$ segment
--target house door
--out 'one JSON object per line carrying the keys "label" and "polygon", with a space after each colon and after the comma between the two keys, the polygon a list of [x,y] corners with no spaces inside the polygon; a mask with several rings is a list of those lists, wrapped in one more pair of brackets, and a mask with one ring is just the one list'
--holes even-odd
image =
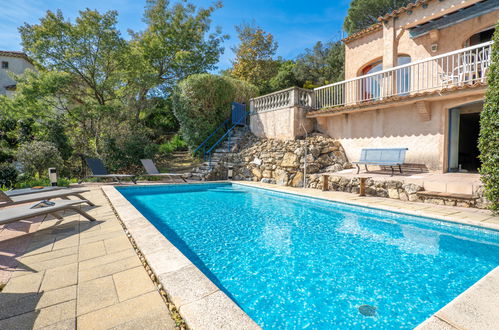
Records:
{"label": "house door", "polygon": [[478,141],[480,126],[479,127],[480,113],[478,112],[467,112],[465,108],[450,109],[449,134],[449,163],[448,167],[450,172],[477,172],[480,165],[478,145]]}

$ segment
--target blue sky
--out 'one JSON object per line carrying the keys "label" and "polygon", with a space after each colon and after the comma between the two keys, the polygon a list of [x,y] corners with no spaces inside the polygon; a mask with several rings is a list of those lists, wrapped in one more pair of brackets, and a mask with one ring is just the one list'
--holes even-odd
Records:
{"label": "blue sky", "polygon": [[[329,41],[341,38],[342,23],[347,11],[349,0],[315,0],[311,1],[297,0],[225,0],[223,8],[216,11],[213,16],[213,26],[220,26],[224,34],[228,34],[232,37],[225,43],[225,52],[220,59],[219,68],[223,69],[229,67],[234,56],[230,48],[234,46],[238,41],[234,26],[244,22],[254,22],[268,32],[272,33],[279,44],[277,55],[287,58],[294,58],[306,48],[310,48],[318,41]],[[61,9],[66,17],[72,20],[78,15],[78,11],[87,8],[96,9],[102,12],[109,10],[117,10],[119,14],[119,27],[125,37],[127,37],[127,29],[140,30],[144,28],[142,17],[145,0],[0,0],[0,50],[21,50],[20,39],[16,28],[26,22],[35,25],[47,10]],[[211,4],[213,0],[190,0],[198,6],[205,7]]]}

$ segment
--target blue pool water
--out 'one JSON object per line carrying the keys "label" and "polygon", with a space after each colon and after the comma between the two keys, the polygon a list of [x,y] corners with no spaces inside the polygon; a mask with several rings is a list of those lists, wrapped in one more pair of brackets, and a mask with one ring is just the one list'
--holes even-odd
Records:
{"label": "blue pool water", "polygon": [[[499,265],[499,232],[389,212],[280,193],[234,184],[200,184],[118,188],[120,192],[202,271],[260,325],[265,328],[411,328],[423,321],[494,268]],[[365,316],[358,311],[363,304],[375,307],[375,316]]]}

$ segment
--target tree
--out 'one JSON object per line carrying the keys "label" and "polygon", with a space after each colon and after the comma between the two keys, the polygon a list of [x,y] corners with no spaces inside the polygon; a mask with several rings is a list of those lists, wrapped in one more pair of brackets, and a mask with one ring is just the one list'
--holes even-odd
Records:
{"label": "tree", "polygon": [[279,67],[279,63],[273,59],[277,49],[278,45],[272,34],[266,32],[260,27],[247,24],[243,24],[236,27],[240,43],[237,47],[233,48],[236,57],[230,74],[234,77],[248,82],[258,87],[261,93],[263,94],[269,91],[269,80],[276,75]]}
{"label": "tree", "polygon": [[55,145],[49,142],[39,141],[33,141],[22,145],[21,145],[17,152],[16,157],[21,164],[24,172],[30,175],[36,174],[40,177],[47,172],[48,167],[58,167],[62,163],[62,159],[58,150]]}
{"label": "tree", "polygon": [[480,130],[479,141],[480,159],[482,163],[480,169],[481,179],[484,184],[486,198],[490,201],[490,208],[495,212],[499,212],[499,24],[497,24],[493,39],[491,59],[492,63],[489,69],[487,79],[488,85],[484,107],[480,115]]}
{"label": "tree", "polygon": [[298,56],[294,70],[297,81],[304,81],[305,83],[304,87],[309,88],[317,87],[323,85],[340,81],[344,79],[344,46],[340,41],[334,42],[330,42],[325,45],[319,40],[312,49],[306,49],[304,53]]}
{"label": "tree", "polygon": [[269,85],[272,91],[276,91],[296,86],[302,86],[304,82],[299,80],[296,76],[295,71],[296,66],[295,62],[289,60],[287,61],[281,61],[276,75],[270,79]]}
{"label": "tree", "polygon": [[[115,117],[119,114],[119,107],[124,103],[120,91],[124,76],[122,64],[124,56],[127,52],[127,45],[117,29],[117,11],[110,11],[104,14],[87,9],[80,12],[80,16],[72,23],[66,20],[60,10],[55,13],[48,11],[45,17],[41,19],[39,25],[26,24],[18,29],[21,35],[23,48],[27,54],[44,68],[38,75],[32,74],[25,82],[25,90],[20,93],[25,97],[41,95],[45,93],[53,104],[55,108],[62,109],[80,124],[82,133],[87,135],[87,139],[96,140],[91,145],[99,146],[99,140],[103,127],[103,119],[110,116]],[[32,104],[37,103],[31,97]]]}
{"label": "tree", "polygon": [[[19,28],[25,52],[34,60],[38,71],[27,71],[21,76],[16,77],[17,91],[14,98],[10,99],[0,96],[0,108],[13,119],[33,118],[38,128],[37,139],[51,141],[64,147],[64,158],[67,164],[73,164],[76,150],[79,156],[96,154],[119,166],[127,166],[137,153],[140,146],[148,150],[155,150],[155,144],[164,140],[163,136],[175,133],[179,126],[173,114],[170,97],[176,84],[190,75],[214,69],[220,55],[223,51],[222,42],[227,38],[217,29],[212,33],[210,15],[222,5],[218,2],[206,9],[200,9],[185,0],[180,0],[173,5],[167,0],[147,0],[144,16],[145,30],[137,32],[130,31],[131,38],[128,42],[120,34],[117,28],[117,11],[110,11],[102,14],[93,10],[86,9],[73,21],[66,20],[61,11],[54,12],[48,11],[38,24],[25,24]],[[53,125],[54,120],[61,120],[62,125]],[[124,149],[117,152],[115,147]],[[123,136],[119,137],[121,127]]]}
{"label": "tree", "polygon": [[134,97],[136,101],[137,115],[149,105],[150,96],[168,96],[178,82],[193,74],[202,73],[214,69],[223,51],[222,42],[229,37],[222,34],[218,27],[213,33],[209,33],[211,26],[210,15],[221,6],[220,2],[206,9],[197,9],[193,4],[183,1],[171,6],[169,0],[147,0],[144,18],[147,28],[141,32],[131,32],[132,37],[130,53],[127,64],[127,71],[130,72],[129,80],[136,91]]}
{"label": "tree", "polygon": [[378,22],[378,18],[399,8],[405,6],[414,1],[415,0],[352,0],[344,21],[344,29],[349,34],[353,34]]}

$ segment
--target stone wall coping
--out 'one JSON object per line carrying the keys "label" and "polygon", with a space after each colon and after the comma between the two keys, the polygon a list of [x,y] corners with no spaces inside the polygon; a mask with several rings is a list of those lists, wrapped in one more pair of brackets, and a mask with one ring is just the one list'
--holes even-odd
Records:
{"label": "stone wall coping", "polygon": [[127,229],[165,291],[169,299],[176,307],[190,329],[218,329],[222,328],[239,329],[261,329],[244,311],[209,279],[162,234],[113,186],[103,186],[102,190],[109,200],[115,211]]}

